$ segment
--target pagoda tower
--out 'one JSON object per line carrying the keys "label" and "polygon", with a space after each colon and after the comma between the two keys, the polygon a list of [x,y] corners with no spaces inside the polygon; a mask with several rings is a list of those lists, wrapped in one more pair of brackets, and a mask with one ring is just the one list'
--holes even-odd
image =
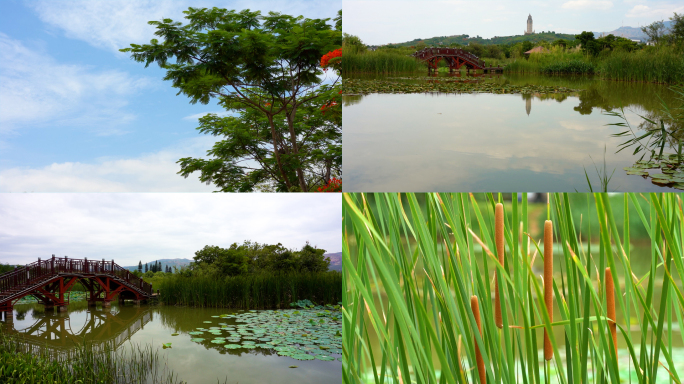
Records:
{"label": "pagoda tower", "polygon": [[533,21],[531,15],[531,14],[528,15],[527,24],[527,29],[524,33],[524,35],[530,35],[535,33],[533,29]]}

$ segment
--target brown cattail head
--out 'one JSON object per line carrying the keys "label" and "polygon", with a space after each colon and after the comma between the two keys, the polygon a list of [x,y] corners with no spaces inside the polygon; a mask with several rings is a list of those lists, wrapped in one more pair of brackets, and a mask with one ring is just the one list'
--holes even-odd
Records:
{"label": "brown cattail head", "polygon": [[[544,226],[544,298],[546,309],[550,322],[553,322],[553,226],[551,220],[546,220]],[[552,360],[554,353],[553,348],[546,328],[544,331],[544,352],[545,360]]]}
{"label": "brown cattail head", "polygon": [[[504,215],[503,204],[499,203],[495,207],[495,239],[498,259],[501,266],[504,266]],[[503,323],[501,303],[499,295],[498,282],[498,278],[495,278],[495,322],[497,327],[501,329],[503,327]]]}
{"label": "brown cattail head", "polygon": [[[486,375],[484,363],[479,347],[477,343],[476,338],[474,338],[476,358],[477,367],[480,380],[480,384],[486,384]],[[473,295],[471,298],[471,308],[480,334],[482,337],[482,329],[480,316],[479,305],[477,296]]]}
{"label": "brown cattail head", "polygon": [[607,316],[609,319],[609,327],[614,346],[616,358],[617,356],[617,336],[616,315],[615,304],[614,285],[612,275],[610,268],[606,268],[605,271],[605,277],[604,277],[606,293],[607,312]]}

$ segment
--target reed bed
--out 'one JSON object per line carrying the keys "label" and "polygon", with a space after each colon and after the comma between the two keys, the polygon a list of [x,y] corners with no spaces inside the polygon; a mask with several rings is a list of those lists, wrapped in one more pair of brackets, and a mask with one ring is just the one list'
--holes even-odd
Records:
{"label": "reed bed", "polygon": [[597,57],[590,57],[578,52],[555,51],[541,54],[533,54],[527,59],[518,59],[506,66],[505,71],[511,73],[575,74],[586,75],[595,74],[605,79],[624,81],[633,81],[675,84],[684,82],[684,56],[681,51],[666,47],[660,48],[650,48],[634,52],[616,51],[603,53]]}
{"label": "reed bed", "polygon": [[217,307],[237,309],[267,309],[290,308],[290,304],[299,300],[308,299],[317,304],[336,304],[341,301],[342,291],[342,274],[334,271],[317,273],[266,273],[222,278],[197,276],[187,277],[176,275],[166,278],[160,282],[160,302],[164,304],[204,307]]}
{"label": "reed bed", "polygon": [[[484,202],[468,194],[427,194],[422,205],[415,194],[343,194],[343,249],[344,281],[343,306],[343,383],[574,383],[664,382],[681,383],[681,362],[673,359],[684,339],[676,324],[683,324],[684,232],[681,194],[624,194],[614,207],[606,194],[585,194],[584,202],[572,204],[568,194],[552,194],[547,208],[543,239],[531,238],[526,194],[514,194],[502,222],[505,256],[500,264],[497,241],[500,237],[495,195],[489,194]],[[630,249],[632,220],[646,229],[651,254],[642,271],[634,271]],[[573,217],[576,210],[590,211],[595,210],[599,225],[598,238],[578,232]],[[497,327],[495,297],[502,307],[501,328]],[[614,210],[623,210],[622,231],[618,230]],[[534,272],[535,260],[543,259],[544,271]],[[553,308],[561,315],[554,319]]]}
{"label": "reed bed", "polygon": [[341,66],[343,77],[353,73],[374,74],[386,74],[416,72],[417,71],[424,72],[428,69],[425,64],[419,60],[403,52],[372,51],[360,54],[350,53],[344,52]]}
{"label": "reed bed", "polygon": [[103,351],[96,352],[91,344],[85,344],[78,347],[65,358],[52,354],[45,348],[39,348],[23,343],[19,336],[0,333],[0,382],[5,383],[29,384],[48,383],[54,384],[91,383],[175,383],[179,382],[172,372],[162,365],[157,352],[150,345],[143,347],[135,346],[117,351],[107,348]]}

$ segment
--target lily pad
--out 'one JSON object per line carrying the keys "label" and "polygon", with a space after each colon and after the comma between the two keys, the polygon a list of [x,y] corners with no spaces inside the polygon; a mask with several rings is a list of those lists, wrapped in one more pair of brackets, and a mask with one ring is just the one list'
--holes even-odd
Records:
{"label": "lily pad", "polygon": [[316,359],[324,361],[334,361],[335,359],[335,357],[328,356],[324,355],[316,355],[315,358]]}
{"label": "lily pad", "polygon": [[173,343],[166,343],[162,345],[163,349],[171,348],[171,344]]}
{"label": "lily pad", "polygon": [[313,360],[314,358],[314,356],[307,354],[295,354],[297,355],[292,355],[291,357],[298,360]]}
{"label": "lily pad", "polygon": [[205,340],[204,338],[192,338],[191,341],[196,342],[201,342]]}
{"label": "lily pad", "polygon": [[171,334],[171,336],[177,336],[180,334],[178,333],[175,333]]}

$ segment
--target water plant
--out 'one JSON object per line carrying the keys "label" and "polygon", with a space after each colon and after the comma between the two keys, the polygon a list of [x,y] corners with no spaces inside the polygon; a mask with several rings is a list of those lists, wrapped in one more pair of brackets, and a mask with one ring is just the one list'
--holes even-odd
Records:
{"label": "water plant", "polygon": [[[617,111],[609,111],[604,114],[618,118],[623,121],[609,124],[627,130],[611,135],[615,137],[629,137],[626,141],[620,144],[616,153],[629,148],[634,147],[633,155],[642,154],[633,166],[624,168],[628,175],[636,175],[651,179],[653,184],[671,186],[677,189],[684,189],[684,155],[682,151],[682,143],[684,132],[684,85],[680,85],[669,88],[677,95],[676,99],[680,104],[675,107],[671,107],[661,99],[661,117],[655,121],[651,118],[639,115],[644,120],[640,126],[645,132],[638,134],[625,116],[624,107]],[[675,153],[664,153],[666,146],[677,149]],[[650,169],[658,169],[660,173],[646,171]],[[648,155],[648,159],[644,158]]]}
{"label": "water plant", "polygon": [[[257,349],[274,351],[280,356],[286,356],[299,360],[308,360],[333,361],[338,359],[342,352],[342,344],[340,306],[327,305],[323,306],[315,306],[311,305],[301,309],[248,311],[244,311],[233,314],[223,314],[215,317],[220,318],[219,327],[202,328],[201,334],[205,332],[215,337],[213,339],[197,338],[191,338],[192,342],[218,344],[215,348],[223,348],[232,350]],[[198,332],[187,332],[192,335]]]}
{"label": "water plant", "polygon": [[51,353],[48,349],[30,345],[22,341],[21,337],[0,332],[0,382],[7,383],[20,383],[24,384],[41,383],[69,384],[78,382],[85,383],[175,383],[180,382],[173,373],[162,367],[158,353],[150,345],[142,346],[135,345],[115,351],[106,343],[104,349],[96,348],[91,344],[87,343],[79,346],[69,354],[68,359]]}
{"label": "water plant", "polygon": [[[343,260],[344,270],[343,321],[343,382],[348,383],[573,383],[638,382],[642,383],[681,382],[684,337],[677,324],[684,324],[684,258],[684,230],[681,194],[625,194],[616,199],[602,193],[582,195],[587,203],[578,204],[569,194],[552,194],[547,207],[543,238],[537,239],[529,215],[526,194],[514,194],[508,204],[490,193],[482,200],[471,194],[344,194],[343,199]],[[633,227],[637,226],[646,232],[648,256],[641,269],[632,248]],[[499,218],[503,217],[504,260],[500,262],[497,243]],[[576,218],[578,211],[594,212],[595,218]],[[497,300],[501,306],[501,328],[495,314]],[[506,215],[497,215],[497,203],[504,203]],[[535,272],[543,262],[543,277]],[[590,225],[598,222],[598,230]]]}

